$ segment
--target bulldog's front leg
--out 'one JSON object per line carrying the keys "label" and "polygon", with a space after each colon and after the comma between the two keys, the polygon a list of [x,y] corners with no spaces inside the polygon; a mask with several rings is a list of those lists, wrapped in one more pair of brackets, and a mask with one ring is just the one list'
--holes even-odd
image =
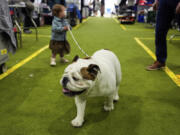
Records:
{"label": "bulldog's front leg", "polygon": [[112,111],[114,108],[113,100],[113,96],[109,96],[107,99],[107,101],[105,101],[104,108],[105,111]]}
{"label": "bulldog's front leg", "polygon": [[83,125],[84,119],[85,110],[86,104],[86,99],[82,98],[83,97],[76,96],[75,98],[75,102],[77,110],[77,114],[76,118],[74,118],[71,122],[72,126],[77,127],[81,127]]}

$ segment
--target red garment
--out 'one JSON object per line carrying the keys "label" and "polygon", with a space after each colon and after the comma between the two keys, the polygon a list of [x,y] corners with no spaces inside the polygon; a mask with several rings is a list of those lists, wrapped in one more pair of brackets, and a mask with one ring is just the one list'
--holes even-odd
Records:
{"label": "red garment", "polygon": [[146,5],[144,4],[148,1],[144,0],[139,0],[139,5]]}

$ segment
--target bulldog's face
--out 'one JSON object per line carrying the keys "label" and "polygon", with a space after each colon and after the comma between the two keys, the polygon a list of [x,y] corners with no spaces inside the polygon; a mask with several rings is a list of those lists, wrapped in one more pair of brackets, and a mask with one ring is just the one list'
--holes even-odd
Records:
{"label": "bulldog's face", "polygon": [[79,95],[87,91],[95,85],[96,79],[98,74],[100,70],[99,66],[95,64],[91,63],[91,61],[86,59],[80,59],[76,56],[73,61],[73,63],[68,66],[65,70],[60,82],[60,83],[63,87],[63,93],[68,96],[72,96]]}

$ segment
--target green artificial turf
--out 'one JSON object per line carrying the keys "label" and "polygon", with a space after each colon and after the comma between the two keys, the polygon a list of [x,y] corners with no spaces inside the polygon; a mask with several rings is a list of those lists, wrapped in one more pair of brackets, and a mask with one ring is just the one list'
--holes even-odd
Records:
{"label": "green artificial turf", "polygon": [[[50,57],[51,53],[49,49],[46,50],[29,62],[11,74],[7,77],[0,81],[0,135],[180,135],[180,88],[162,71],[146,72],[145,67],[153,62],[152,58],[135,42],[134,37],[145,38],[154,38],[154,30],[146,24],[125,25],[126,31],[122,30],[120,26],[113,19],[107,18],[90,18],[87,22],[83,24],[77,29],[72,31],[82,48],[91,56],[95,51],[103,48],[107,48],[113,51],[119,58],[122,68],[123,78],[119,92],[120,98],[119,102],[115,104],[115,110],[109,113],[103,111],[104,98],[89,98],[87,105],[85,118],[86,122],[82,128],[74,128],[70,125],[70,121],[76,116],[76,110],[74,100],[63,95],[61,91],[62,89],[59,83],[62,74],[65,68],[69,64],[60,64],[57,56],[57,67],[49,67]],[[50,38],[42,35],[50,36],[50,27],[39,28],[39,41],[35,41],[34,33],[30,36],[27,35],[23,37],[23,48],[20,48],[15,55],[10,55],[10,59],[7,64],[9,68],[39,49],[48,44]],[[174,41],[168,44],[169,59],[167,63],[169,68],[173,70],[176,74],[180,73],[180,41]],[[77,54],[84,58],[68,34],[68,39],[71,44],[71,54],[65,57],[71,60]],[[142,42],[154,51],[154,40],[144,40],[143,38]],[[175,32],[170,30],[168,37]]]}

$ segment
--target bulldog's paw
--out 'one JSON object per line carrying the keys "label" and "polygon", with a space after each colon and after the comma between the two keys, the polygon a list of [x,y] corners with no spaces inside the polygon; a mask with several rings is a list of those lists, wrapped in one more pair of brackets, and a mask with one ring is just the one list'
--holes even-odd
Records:
{"label": "bulldog's paw", "polygon": [[111,111],[115,108],[114,107],[113,105],[109,106],[108,105],[104,105],[104,110],[107,111]]}
{"label": "bulldog's paw", "polygon": [[119,96],[120,95],[116,94],[113,99],[114,102],[117,102],[119,100]]}
{"label": "bulldog's paw", "polygon": [[80,118],[75,118],[75,119],[71,121],[72,126],[75,127],[81,127],[83,124],[84,120],[78,119]]}

